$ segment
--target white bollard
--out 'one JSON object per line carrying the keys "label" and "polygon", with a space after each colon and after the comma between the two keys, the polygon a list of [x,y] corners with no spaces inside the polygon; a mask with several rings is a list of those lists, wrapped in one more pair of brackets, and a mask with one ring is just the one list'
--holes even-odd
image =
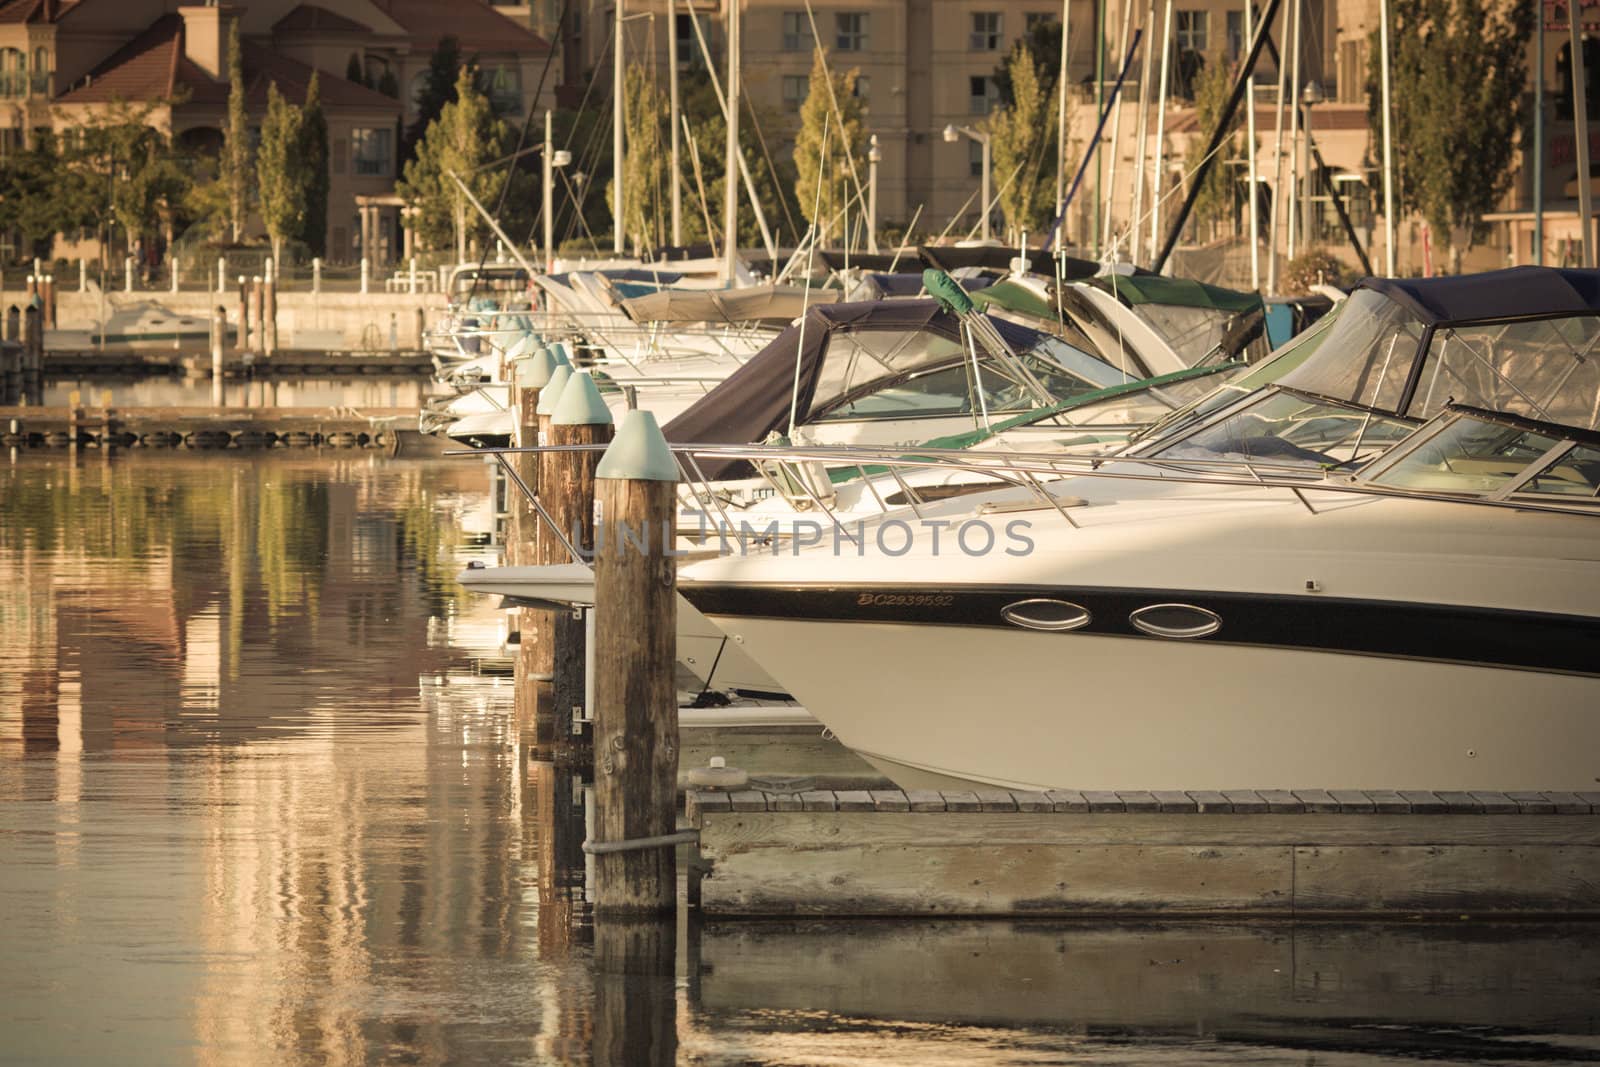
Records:
{"label": "white bollard", "polygon": [[315,257],[312,262],[312,290],[313,294],[319,294],[321,287],[322,259],[319,257]]}
{"label": "white bollard", "polygon": [[172,257],[170,270],[171,292],[175,294],[179,292],[180,286],[181,260],[176,257]]}
{"label": "white bollard", "polygon": [[411,295],[416,295],[418,282],[417,273],[417,261],[415,255],[409,260],[409,290]]}
{"label": "white bollard", "polygon": [[219,256],[217,263],[217,292],[220,294],[225,293],[227,288],[227,282],[226,261],[225,256]]}
{"label": "white bollard", "polygon": [[87,292],[87,267],[85,259],[80,258],[79,263],[79,292]]}
{"label": "white bollard", "polygon": [[263,272],[263,279],[267,281],[276,281],[276,276],[273,257],[265,257]]}
{"label": "white bollard", "polygon": [[360,292],[364,295],[369,292],[370,272],[370,262],[368,258],[363,256],[361,260]]}
{"label": "white bollard", "polygon": [[134,263],[134,257],[128,255],[124,260],[125,286],[125,292],[133,292]]}

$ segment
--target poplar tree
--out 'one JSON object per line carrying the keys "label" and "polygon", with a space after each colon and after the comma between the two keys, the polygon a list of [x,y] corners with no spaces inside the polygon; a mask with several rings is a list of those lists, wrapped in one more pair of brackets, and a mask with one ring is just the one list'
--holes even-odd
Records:
{"label": "poplar tree", "polygon": [[[1191,137],[1185,160],[1185,171],[1193,175],[1203,162],[1208,140],[1207,133],[1215,128],[1227,103],[1232,87],[1232,71],[1219,52],[1203,62],[1194,82],[1196,134]],[[1236,134],[1240,120],[1240,112],[1236,111],[1228,132],[1209,167],[1194,204],[1193,217],[1197,225],[1204,230],[1231,219],[1234,212],[1234,197],[1226,164],[1228,159],[1237,153]]]}
{"label": "poplar tree", "polygon": [[314,72],[308,85],[306,99],[301,112],[301,154],[307,174],[304,219],[300,237],[315,257],[326,256],[328,204],[330,190],[329,143],[327,121],[321,105],[319,76]]}
{"label": "poplar tree", "polygon": [[227,190],[231,239],[235,244],[241,240],[249,212],[252,171],[250,142],[238,22],[234,20],[230,29],[228,57],[229,91],[220,174]]}
{"label": "poplar tree", "polygon": [[[477,89],[474,68],[463,66],[457,76],[455,101],[445,105],[437,118],[427,127],[414,159],[406,163],[396,191],[415,212],[413,217],[417,233],[432,247],[443,243],[446,238],[453,238],[458,260],[466,260],[468,238],[488,230],[451,174],[459,178],[486,209],[494,210],[506,174],[485,165],[506,155],[510,132],[503,121],[496,118],[486,96]],[[514,166],[510,172],[511,187],[506,198],[507,205],[526,205],[533,200],[531,176]],[[518,223],[509,218],[500,221],[515,227]]]}
{"label": "poplar tree", "polygon": [[[668,112],[668,101],[646,69],[640,66],[629,66],[624,74],[624,126],[625,148],[623,180],[628,193],[624,206],[624,230],[627,237],[644,249],[653,250],[666,245],[666,224],[670,209],[666,187],[668,162],[663,147],[662,129]],[[615,181],[607,186],[608,204],[615,195]]]}
{"label": "poplar tree", "polygon": [[[1513,181],[1512,165],[1527,116],[1527,43],[1538,18],[1537,6],[1510,0],[1395,0],[1391,9],[1391,62],[1392,138],[1400,207],[1423,215],[1437,244],[1450,248],[1451,269],[1459,272],[1462,247],[1470,248],[1482,231],[1484,214],[1493,209]],[[1371,38],[1368,77],[1369,125],[1380,131],[1382,98],[1379,86],[1379,37],[1375,30]]]}
{"label": "poplar tree", "polygon": [[303,232],[305,221],[305,195],[311,183],[311,175],[303,153],[302,113],[299,108],[285,100],[274,83],[269,85],[267,108],[261,131],[261,140],[257,164],[257,177],[262,218],[272,243],[274,263],[281,266],[284,239],[296,237]]}
{"label": "poplar tree", "polygon": [[[801,106],[801,125],[795,140],[794,161],[798,174],[796,186],[801,212],[821,232],[821,243],[826,243],[830,230],[842,220],[847,205],[853,214],[866,208],[855,200],[856,182],[852,173],[864,183],[866,172],[865,154],[866,138],[861,100],[854,93],[859,71],[855,69],[833,75],[828,72],[825,49],[816,50],[806,98]],[[834,113],[834,100],[837,99],[839,114]]]}
{"label": "poplar tree", "polygon": [[[1035,62],[1026,42],[1020,41],[1013,47],[1007,66],[1012,102],[1009,107],[993,114],[988,121],[995,181],[1000,187],[999,202],[1008,230],[1039,233],[1050,219],[1054,154],[1045,152],[1046,146],[1054,144],[1055,116],[1038,77]],[[1046,167],[1045,155],[1052,157]]]}

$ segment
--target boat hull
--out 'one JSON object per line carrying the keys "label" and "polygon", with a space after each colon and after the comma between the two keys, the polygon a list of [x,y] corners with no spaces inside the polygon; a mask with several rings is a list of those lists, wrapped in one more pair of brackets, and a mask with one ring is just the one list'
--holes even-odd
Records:
{"label": "boat hull", "polygon": [[1050,633],[990,627],[717,616],[707,612],[843,741],[907,788],[966,782],[1012,789],[1204,790],[1269,789],[1587,790],[1600,778],[1600,677],[1313,649],[1083,633]]}

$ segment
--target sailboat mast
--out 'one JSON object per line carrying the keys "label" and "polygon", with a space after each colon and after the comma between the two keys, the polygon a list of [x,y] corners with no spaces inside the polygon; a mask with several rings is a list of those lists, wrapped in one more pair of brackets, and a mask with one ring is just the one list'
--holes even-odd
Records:
{"label": "sailboat mast", "polygon": [[741,159],[739,149],[740,87],[740,7],[742,0],[724,0],[727,4],[728,50],[727,60],[728,66],[726,121],[727,134],[725,163],[724,258],[724,281],[730,286],[735,282],[738,257],[738,182],[735,178]]}
{"label": "sailboat mast", "polygon": [[[1103,236],[1110,242],[1114,251],[1116,244],[1113,228],[1113,209],[1116,199],[1118,159],[1120,152],[1120,127],[1123,108],[1119,99],[1113,116],[1110,145],[1110,156],[1107,187],[1105,199],[1105,221],[1102,231]],[[1124,54],[1127,47],[1134,0],[1123,0],[1123,15],[1116,54]]]}
{"label": "sailboat mast", "polygon": [[1156,140],[1152,181],[1153,198],[1150,226],[1150,244],[1148,261],[1153,261],[1159,246],[1162,210],[1164,199],[1164,171],[1165,125],[1170,66],[1170,59],[1173,49],[1172,41],[1174,0],[1165,0],[1161,41],[1162,52],[1159,88],[1158,92]]}
{"label": "sailboat mast", "polygon": [[[1058,143],[1055,200],[1055,213],[1058,218],[1061,214],[1065,190],[1065,176],[1068,130],[1067,124],[1069,79],[1069,28],[1070,0],[1062,0],[1060,62],[1058,76]],[[1058,249],[1065,243],[1059,240],[1057,244]]]}
{"label": "sailboat mast", "polygon": [[[1140,259],[1139,250],[1145,180],[1145,163],[1147,143],[1147,117],[1152,61],[1152,48],[1147,44],[1143,53],[1137,109],[1135,158],[1133,174],[1131,214],[1128,227],[1130,262],[1137,264]],[[1147,38],[1154,38],[1155,0],[1149,0],[1142,24]]]}
{"label": "sailboat mast", "polygon": [[1299,122],[1300,110],[1298,103],[1301,82],[1300,61],[1303,0],[1295,0],[1289,16],[1292,23],[1289,97],[1290,129],[1289,140],[1291,148],[1290,175],[1286,186],[1287,232],[1287,257],[1292,261],[1297,255],[1297,239],[1300,210],[1301,145],[1299,135]]}
{"label": "sailboat mast", "polygon": [[680,156],[680,117],[679,60],[675,0],[668,0],[669,103],[670,113],[670,185],[671,207],[671,240],[674,247],[682,247],[682,180]]}
{"label": "sailboat mast", "polygon": [[[1592,189],[1592,174],[1590,164],[1586,84],[1586,66],[1579,26],[1580,15],[1576,5],[1568,4],[1571,61],[1570,65],[1574,106],[1575,141],[1582,259],[1581,267],[1591,268],[1595,267]],[[1386,140],[1386,167],[1388,145]]]}
{"label": "sailboat mast", "polygon": [[1267,292],[1275,296],[1278,289],[1278,248],[1284,199],[1284,130],[1285,120],[1287,67],[1281,62],[1281,54],[1274,57],[1278,72],[1278,83],[1274,146],[1273,193],[1269,226]]}
{"label": "sailboat mast", "polygon": [[[1248,78],[1246,89],[1246,107],[1248,183],[1248,196],[1251,284],[1253,290],[1260,290],[1259,223],[1259,189],[1256,154],[1256,98],[1253,72]],[[1245,41],[1253,39],[1252,12],[1253,0],[1245,0],[1243,20]]]}
{"label": "sailboat mast", "polygon": [[[1397,273],[1396,264],[1392,144],[1390,54],[1389,29],[1389,0],[1380,0],[1381,95],[1382,115],[1385,223],[1385,268],[1387,276],[1393,277]],[[1582,150],[1586,156],[1588,146],[1584,143]]]}
{"label": "sailboat mast", "polygon": [[624,173],[624,0],[614,0],[613,79],[613,214],[614,254],[621,256],[625,250],[624,213],[625,180]]}

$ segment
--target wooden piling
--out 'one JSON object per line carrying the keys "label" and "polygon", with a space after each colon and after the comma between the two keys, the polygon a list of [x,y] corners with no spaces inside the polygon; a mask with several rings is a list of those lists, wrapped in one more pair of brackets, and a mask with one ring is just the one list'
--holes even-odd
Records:
{"label": "wooden piling", "polygon": [[[539,677],[539,646],[549,625],[547,612],[526,608],[518,611],[519,648],[514,667],[514,699],[518,726],[530,748],[537,750],[540,742],[537,729],[538,710],[542,694],[548,704],[548,681]],[[547,350],[540,346],[527,359],[515,364],[512,397],[515,420],[514,442],[519,448],[538,445],[536,409],[542,392],[549,384],[557,366]],[[507,562],[512,565],[527,565],[535,562],[535,546],[540,524],[532,502],[519,490],[510,492],[510,528],[507,541]],[[514,471],[532,493],[539,493],[539,467],[537,454],[518,455],[511,461]]]}
{"label": "wooden piling", "polygon": [[235,344],[237,351],[242,352],[246,351],[250,348],[251,332],[249,286],[247,277],[243,275],[237,277],[239,301],[239,328],[236,335]]}
{"label": "wooden piling", "polygon": [[676,923],[667,921],[596,920],[594,934],[595,997],[592,1062],[598,1065],[671,1064],[677,1062],[677,995],[675,977]]}
{"label": "wooden piling", "polygon": [[415,350],[419,352],[426,351],[425,343],[426,337],[426,313],[424,308],[419,307],[415,309]]}
{"label": "wooden piling", "polygon": [[43,370],[44,356],[41,308],[36,301],[25,309],[23,319],[24,338],[22,372],[22,399],[25,404],[43,405]]}
{"label": "wooden piling", "polygon": [[211,390],[213,406],[221,408],[225,405],[224,384],[224,347],[227,328],[226,309],[222,304],[214,308],[211,331],[211,367],[212,385]]}
{"label": "wooden piling", "polygon": [[277,306],[275,277],[270,272],[261,280],[262,328],[262,354],[269,357],[276,352],[278,345],[278,332],[276,318]]}
{"label": "wooden piling", "polygon": [[595,678],[594,730],[597,838],[588,846],[596,855],[595,919],[673,915],[676,902],[676,846],[662,842],[675,833],[678,724],[674,670],[676,637],[675,562],[670,553],[676,498],[677,467],[651,412],[630,411],[596,471],[599,521],[595,562],[596,661],[606,666]]}
{"label": "wooden piling", "polygon": [[[595,473],[603,451],[595,450],[551,453],[551,481],[541,480],[541,493],[548,497],[546,507],[556,528],[581,552],[594,551]],[[586,690],[587,630],[585,617],[570,611],[555,613],[552,629],[552,703],[557,729],[565,722],[569,740],[586,745],[591,739]],[[570,378],[551,417],[549,443],[554,446],[604,446],[612,440],[612,416],[589,373],[574,372]]]}
{"label": "wooden piling", "polygon": [[[519,713],[526,712],[529,716],[536,745],[544,750],[571,740],[570,725],[558,715],[553,700],[554,644],[555,612],[530,610],[524,612],[524,637],[521,652],[527,657],[525,667],[526,676],[542,682],[536,693],[532,689],[519,705]],[[534,425],[520,430],[526,437],[528,429],[532,428],[532,440],[540,445],[549,443],[550,422],[556,405],[572,374],[571,367],[557,366],[536,399]],[[526,564],[571,563],[560,541],[542,522],[531,522],[535,534],[526,540]],[[559,475],[551,453],[527,456],[537,467],[536,479],[541,503],[548,506],[547,486],[554,484]]]}
{"label": "wooden piling", "polygon": [[56,290],[53,275],[46,275],[43,281],[43,305],[44,329],[55,329],[57,325]]}
{"label": "wooden piling", "polygon": [[261,276],[253,276],[250,282],[249,293],[250,316],[252,324],[252,350],[261,351],[265,346],[263,284]]}

